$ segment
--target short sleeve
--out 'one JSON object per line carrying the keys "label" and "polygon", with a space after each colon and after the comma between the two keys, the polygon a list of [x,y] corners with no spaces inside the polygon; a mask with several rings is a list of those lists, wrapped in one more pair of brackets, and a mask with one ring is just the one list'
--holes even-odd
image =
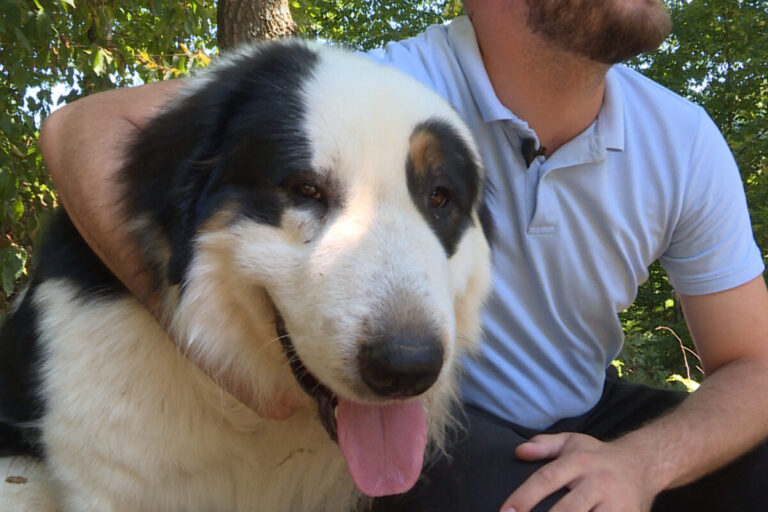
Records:
{"label": "short sleeve", "polygon": [[743,186],[737,166],[728,146],[715,124],[701,108],[699,126],[694,140],[687,170],[683,205],[672,235],[671,243],[660,259],[674,288],[680,293],[690,295],[700,295],[718,292],[741,285],[761,274],[765,268],[760,251],[755,242]]}
{"label": "short sleeve", "polygon": [[456,59],[448,34],[448,28],[458,22],[462,21],[460,16],[448,24],[440,25],[432,25],[423,32],[409,39],[401,41],[387,43],[383,49],[376,49],[368,52],[367,56],[383,64],[393,67],[417,80],[450,101],[450,95],[448,90],[456,80],[464,81],[461,71]]}
{"label": "short sleeve", "polygon": [[430,37],[430,30],[407,40],[387,43],[384,48],[370,50],[365,55],[381,64],[395,68],[431,88],[435,86],[434,81],[428,72],[426,63],[429,59],[435,45],[434,36]]}

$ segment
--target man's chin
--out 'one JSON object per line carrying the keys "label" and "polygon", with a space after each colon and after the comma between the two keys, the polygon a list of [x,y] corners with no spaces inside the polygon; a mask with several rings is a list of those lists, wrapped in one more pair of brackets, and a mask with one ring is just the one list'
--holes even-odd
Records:
{"label": "man's chin", "polygon": [[555,47],[577,54],[599,63],[610,65],[632,58],[642,53],[656,50],[671,32],[672,24],[668,11],[660,0],[636,0],[628,5],[627,1],[613,0],[596,1],[592,0],[526,0],[528,11],[527,21],[529,28]]}

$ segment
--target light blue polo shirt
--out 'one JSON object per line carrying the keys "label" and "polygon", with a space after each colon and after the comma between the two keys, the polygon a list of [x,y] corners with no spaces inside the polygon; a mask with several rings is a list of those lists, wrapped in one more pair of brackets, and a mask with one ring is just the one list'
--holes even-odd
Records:
{"label": "light blue polo shirt", "polygon": [[527,169],[520,153],[521,139],[537,135],[498,101],[483,65],[472,27],[467,17],[460,17],[445,25],[429,27],[424,34],[371,53],[374,57],[406,72],[444,96],[461,114],[476,137],[488,176],[495,190],[491,208],[498,231],[494,246],[494,290],[484,310],[484,342],[478,356],[468,360],[462,384],[464,401],[507,420],[532,428],[545,428],[559,419],[583,414],[596,404],[602,392],[605,370],[619,352],[625,339],[617,314],[633,302],[639,285],[648,278],[648,266],[659,257],[675,289],[682,294],[707,294],[736,287],[760,275],[765,268],[754,240],[741,180],[732,155],[718,129],[702,109],[622,65],[608,71],[604,101],[597,119],[590,127],[547,158],[539,157]]}

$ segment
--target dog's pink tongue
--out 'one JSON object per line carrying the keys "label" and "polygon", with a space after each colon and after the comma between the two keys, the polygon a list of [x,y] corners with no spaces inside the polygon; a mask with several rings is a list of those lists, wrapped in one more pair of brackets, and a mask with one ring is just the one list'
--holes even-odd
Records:
{"label": "dog's pink tongue", "polygon": [[426,420],[423,408],[419,402],[395,403],[382,406],[375,406],[355,403],[339,398],[337,421],[339,445],[346,460],[352,478],[360,491],[372,497],[404,493],[416,483],[421,471],[427,436]]}

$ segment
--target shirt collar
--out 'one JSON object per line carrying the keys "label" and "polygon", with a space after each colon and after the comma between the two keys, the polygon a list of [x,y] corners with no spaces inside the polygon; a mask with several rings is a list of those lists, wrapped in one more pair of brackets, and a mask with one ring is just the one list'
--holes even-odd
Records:
{"label": "shirt collar", "polygon": [[[469,87],[474,100],[484,121],[488,123],[496,121],[510,121],[521,136],[533,133],[525,121],[521,120],[502,104],[496,95],[484,65],[473,27],[468,17],[460,16],[451,21],[448,27],[448,37]],[[605,142],[605,149],[624,150],[624,112],[621,88],[616,69],[612,67],[607,74],[603,103],[596,122],[595,134]]]}
{"label": "shirt collar", "polygon": [[596,131],[598,135],[602,137],[605,142],[606,149],[624,151],[625,135],[624,112],[623,99],[620,82],[618,75],[619,71],[614,66],[607,72],[603,103],[596,122]]}
{"label": "shirt collar", "polygon": [[467,16],[459,16],[451,21],[448,27],[448,38],[454,51],[455,55],[469,86],[473,98],[485,122],[490,122],[502,120],[519,120],[510,110],[503,105],[497,97],[486,71],[472,25]]}

